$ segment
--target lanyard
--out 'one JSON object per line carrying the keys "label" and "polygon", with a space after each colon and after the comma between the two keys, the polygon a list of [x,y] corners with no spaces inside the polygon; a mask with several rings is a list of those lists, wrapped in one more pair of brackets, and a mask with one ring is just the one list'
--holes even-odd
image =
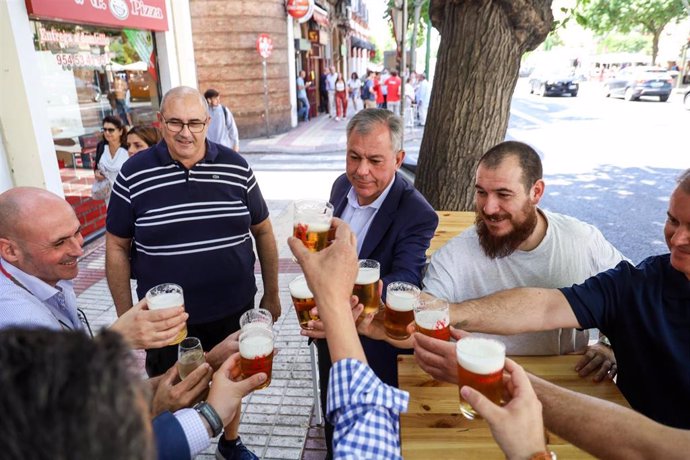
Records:
{"label": "lanyard", "polygon": [[[7,278],[16,285],[24,290],[31,295],[35,297],[35,296],[31,291],[8,272],[6,270],[0,262],[0,272]],[[59,323],[63,329],[72,330],[73,328],[58,318],[53,311],[49,309],[49,310],[54,317]]]}

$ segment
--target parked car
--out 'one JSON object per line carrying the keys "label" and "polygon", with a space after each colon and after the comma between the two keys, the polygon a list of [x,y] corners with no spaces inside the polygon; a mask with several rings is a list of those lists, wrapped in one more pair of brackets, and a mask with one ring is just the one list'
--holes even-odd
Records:
{"label": "parked car", "polygon": [[533,75],[529,82],[530,88],[530,92],[538,95],[545,96],[569,94],[573,97],[577,96],[579,89],[579,85],[575,76],[570,73],[555,71],[548,71],[544,72],[536,71]]}
{"label": "parked car", "polygon": [[638,67],[629,67],[622,70],[607,80],[604,85],[604,93],[606,97],[621,97],[629,101],[635,101],[644,96],[657,96],[661,102],[666,102],[671,95],[673,79],[665,69],[658,67],[640,66]]}

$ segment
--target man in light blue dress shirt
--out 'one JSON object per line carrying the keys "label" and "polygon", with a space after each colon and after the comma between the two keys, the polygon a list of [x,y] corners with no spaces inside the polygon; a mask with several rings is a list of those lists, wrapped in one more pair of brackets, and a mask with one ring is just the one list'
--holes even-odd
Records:
{"label": "man in light blue dress shirt", "polygon": [[[42,189],[27,187],[17,187],[0,194],[0,330],[16,327],[81,331],[85,329],[77,313],[77,301],[71,281],[78,273],[78,258],[83,255],[81,225],[70,205],[60,197]],[[122,334],[132,348],[158,347],[170,342],[184,325],[188,316],[182,308],[150,311],[143,308],[146,302],[140,302],[115,322],[110,328]],[[204,422],[193,408],[177,410],[174,415],[164,411],[154,421],[154,432],[167,434],[163,437],[176,439],[189,448],[177,453],[159,449],[159,458],[188,459],[208,447],[210,437]],[[198,373],[205,373],[207,383],[211,375],[211,367],[206,363]]]}

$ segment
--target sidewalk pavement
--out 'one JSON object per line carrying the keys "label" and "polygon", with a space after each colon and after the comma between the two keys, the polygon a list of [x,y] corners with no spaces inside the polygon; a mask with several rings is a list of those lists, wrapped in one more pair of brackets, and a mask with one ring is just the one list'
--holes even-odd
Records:
{"label": "sidewalk pavement", "polygon": [[[320,153],[341,152],[345,155],[346,147],[346,125],[355,113],[350,106],[348,110],[348,117],[337,121],[321,113],[316,117],[307,122],[300,121],[297,127],[285,133],[272,136],[268,138],[264,137],[240,140],[240,154],[282,153],[293,153],[297,154]],[[405,131],[405,143],[421,140],[423,129],[407,127]]]}

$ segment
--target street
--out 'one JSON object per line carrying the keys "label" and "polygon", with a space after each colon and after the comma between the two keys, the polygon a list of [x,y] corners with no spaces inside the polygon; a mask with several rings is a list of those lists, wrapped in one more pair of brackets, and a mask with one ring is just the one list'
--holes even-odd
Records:
{"label": "street", "polygon": [[[542,97],[529,94],[526,79],[520,79],[513,100],[507,138],[523,141],[533,146],[542,155],[547,192],[541,203],[542,208],[574,216],[596,226],[620,251],[636,263],[648,256],[666,251],[663,233],[667,201],[678,174],[690,165],[687,129],[690,125],[690,111],[685,110],[677,94],[665,103],[658,102],[656,98],[634,102],[604,97],[597,83],[584,82],[577,97]],[[293,199],[312,197],[328,197],[332,181],[344,171],[345,150],[328,153],[271,153],[246,155],[256,173],[265,196],[274,202],[272,207],[283,208]],[[416,159],[421,139],[405,144],[408,157]]]}

